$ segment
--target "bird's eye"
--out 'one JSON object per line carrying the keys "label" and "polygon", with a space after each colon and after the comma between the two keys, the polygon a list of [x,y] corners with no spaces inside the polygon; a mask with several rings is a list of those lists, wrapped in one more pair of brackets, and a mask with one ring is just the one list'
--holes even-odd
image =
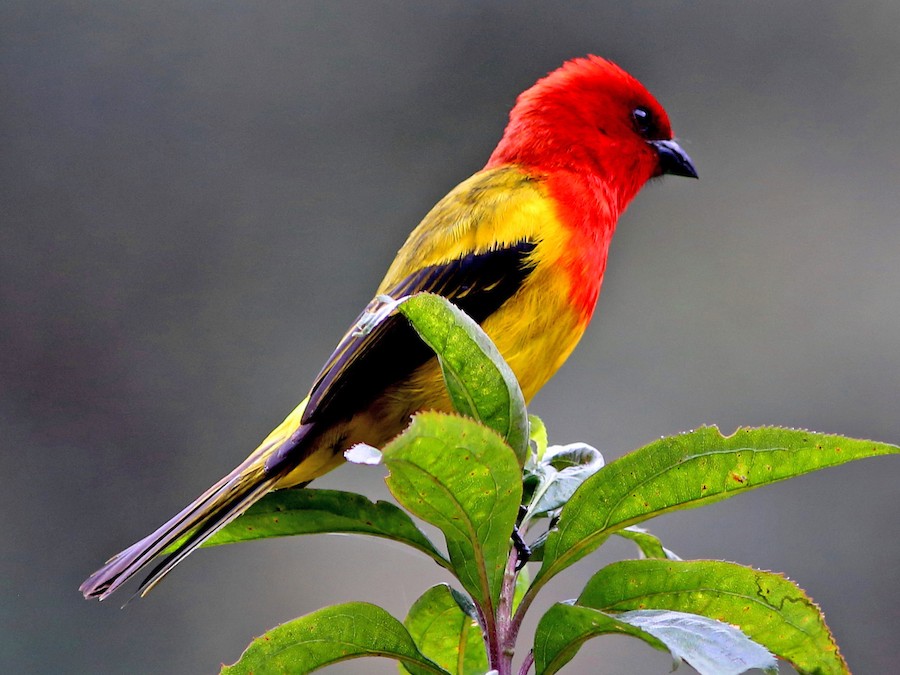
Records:
{"label": "bird's eye", "polygon": [[646,108],[641,106],[634,109],[632,113],[632,118],[636,129],[644,138],[649,138],[654,134],[656,126],[652,113]]}

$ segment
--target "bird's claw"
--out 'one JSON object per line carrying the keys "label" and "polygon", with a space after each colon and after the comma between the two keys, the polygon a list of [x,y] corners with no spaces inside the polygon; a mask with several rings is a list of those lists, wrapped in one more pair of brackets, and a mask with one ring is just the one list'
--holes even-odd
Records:
{"label": "bird's claw", "polygon": [[515,526],[511,536],[514,547],[517,553],[517,558],[515,567],[515,571],[518,572],[526,565],[530,558],[532,553],[531,549],[523,539],[517,526]]}

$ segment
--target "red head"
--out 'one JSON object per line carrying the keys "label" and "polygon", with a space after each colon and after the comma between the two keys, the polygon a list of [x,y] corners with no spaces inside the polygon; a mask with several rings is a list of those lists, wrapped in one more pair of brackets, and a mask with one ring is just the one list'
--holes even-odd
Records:
{"label": "red head", "polygon": [[499,144],[488,162],[488,167],[511,163],[542,171],[566,170],[590,174],[618,193],[621,202],[627,203],[649,178],[667,173],[696,177],[696,172],[689,158],[673,140],[668,116],[660,104],[637,80],[613,63],[595,55],[570,60],[521,94],[510,114],[510,121]]}

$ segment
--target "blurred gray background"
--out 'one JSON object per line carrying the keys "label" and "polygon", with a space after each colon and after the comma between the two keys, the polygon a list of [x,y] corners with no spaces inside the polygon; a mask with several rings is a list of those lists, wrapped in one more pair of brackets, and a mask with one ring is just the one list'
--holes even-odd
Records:
{"label": "blurred gray background", "polygon": [[[895,2],[522,2],[265,2],[6,2],[0,4],[0,450],[2,531],[0,665],[15,673],[205,673],[235,660],[252,637],[285,620],[332,603],[356,599],[380,603],[400,618],[422,589],[447,578],[421,555],[370,539],[321,536],[197,552],[146,599],[118,609],[126,594],[99,605],[82,601],[76,586],[107,557],[153,529],[246,455],[302,396],[334,344],[372,292],[407,233],[439,197],[486,162],[516,95],[567,58],[591,52],[611,57],[642,80],[664,104],[702,180],[667,179],[648,186],[620,222],[599,310],[578,351],[532,404],[557,442],[588,440],[612,459],[659,436],[702,425],[782,424],[900,443],[900,223],[900,124],[900,5]],[[900,659],[900,530],[897,513],[900,458],[884,458],[827,471],[649,524],[683,558],[727,558],[790,575],[819,602],[855,673],[890,673]],[[665,673],[670,659],[623,638],[593,641],[572,664],[572,673]],[[634,551],[615,541],[544,590],[542,602],[572,597],[596,567]],[[386,495],[379,471],[353,467],[336,471],[318,484]],[[329,672],[396,672],[388,661],[356,662]]]}

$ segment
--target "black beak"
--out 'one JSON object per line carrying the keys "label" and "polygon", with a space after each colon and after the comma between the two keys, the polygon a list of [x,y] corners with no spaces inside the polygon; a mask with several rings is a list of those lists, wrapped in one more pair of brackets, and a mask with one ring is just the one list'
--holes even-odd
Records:
{"label": "black beak", "polygon": [[690,158],[676,141],[672,140],[655,140],[648,143],[657,150],[659,158],[659,164],[658,175],[665,175],[665,174],[695,178],[699,178],[696,170]]}

